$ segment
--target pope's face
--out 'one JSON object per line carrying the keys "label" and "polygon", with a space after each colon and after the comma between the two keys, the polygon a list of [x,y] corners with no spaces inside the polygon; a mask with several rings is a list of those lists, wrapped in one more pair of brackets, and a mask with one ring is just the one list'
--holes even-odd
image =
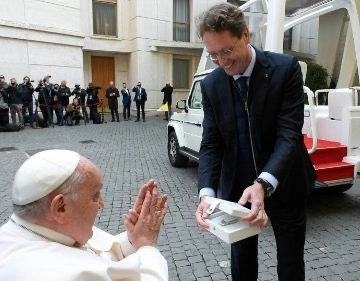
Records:
{"label": "pope's face", "polygon": [[249,33],[248,29],[245,29],[240,39],[233,35],[228,31],[216,32],[208,31],[203,34],[203,42],[209,54],[218,59],[213,62],[223,68],[227,74],[232,76],[236,74],[243,73],[246,69],[250,63],[251,59],[251,51],[249,45]]}
{"label": "pope's face", "polygon": [[88,160],[85,160],[85,164],[78,167],[80,173],[84,173],[85,178],[78,192],[78,197],[74,200],[72,200],[68,203],[70,234],[79,244],[83,245],[92,237],[92,230],[98,211],[103,208],[103,199],[100,192],[103,184],[102,177],[98,168],[93,163]]}

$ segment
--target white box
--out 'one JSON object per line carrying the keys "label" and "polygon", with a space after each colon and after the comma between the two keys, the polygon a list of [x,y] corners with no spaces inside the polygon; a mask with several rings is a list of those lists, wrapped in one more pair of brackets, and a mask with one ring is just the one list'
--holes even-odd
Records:
{"label": "white box", "polygon": [[227,214],[223,211],[219,211],[209,216],[209,218],[207,221],[209,225],[209,231],[227,243],[233,243],[260,233],[260,228],[255,226],[250,226],[247,222],[243,221],[239,218],[236,223],[231,224],[224,226],[220,223]]}
{"label": "white box", "polygon": [[[209,227],[209,231],[227,243],[233,243],[260,233],[261,229],[256,226],[251,226],[248,222],[241,220],[241,216],[245,215],[250,212],[250,210],[236,203],[215,198],[207,197],[207,202],[211,204],[208,209],[209,217],[207,220]],[[236,222],[224,225],[223,220],[229,218],[231,215]],[[220,209],[221,211],[213,213],[216,208]]]}

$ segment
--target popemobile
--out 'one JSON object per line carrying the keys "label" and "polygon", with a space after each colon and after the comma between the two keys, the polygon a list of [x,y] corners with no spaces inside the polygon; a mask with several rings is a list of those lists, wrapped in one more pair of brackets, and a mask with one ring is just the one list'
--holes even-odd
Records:
{"label": "popemobile", "polygon": [[[303,39],[301,29],[307,25],[311,31],[317,35],[317,50],[318,60],[328,67],[333,68],[337,59],[339,67],[339,75],[335,89],[323,89],[314,91],[305,85],[304,90],[305,99],[304,108],[304,122],[303,129],[304,141],[307,147],[317,174],[317,180],[314,188],[338,192],[343,192],[352,187],[360,168],[360,110],[358,94],[360,87],[353,85],[353,81],[359,81],[360,57],[360,1],[352,0],[316,0],[306,1],[284,0],[251,0],[239,7],[247,17],[252,39],[252,45],[262,49],[282,53],[285,40],[292,36],[292,44],[300,45],[308,41],[310,46],[314,41]],[[176,107],[183,112],[173,114],[167,126],[168,136],[168,154],[171,165],[177,167],[182,167],[191,159],[198,161],[202,132],[203,111],[200,84],[201,80],[214,69],[215,65],[208,59],[206,50],[204,50],[187,100],[178,101]],[[300,61],[304,80],[307,72],[307,64]],[[339,49],[343,49],[342,54],[339,54]]]}

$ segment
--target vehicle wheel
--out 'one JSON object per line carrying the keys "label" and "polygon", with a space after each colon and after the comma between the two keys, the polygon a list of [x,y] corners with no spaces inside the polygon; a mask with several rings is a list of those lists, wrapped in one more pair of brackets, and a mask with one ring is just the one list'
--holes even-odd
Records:
{"label": "vehicle wheel", "polygon": [[184,167],[187,163],[189,159],[189,158],[179,153],[179,145],[177,137],[175,132],[174,131],[170,133],[168,139],[168,155],[171,165],[175,167]]}

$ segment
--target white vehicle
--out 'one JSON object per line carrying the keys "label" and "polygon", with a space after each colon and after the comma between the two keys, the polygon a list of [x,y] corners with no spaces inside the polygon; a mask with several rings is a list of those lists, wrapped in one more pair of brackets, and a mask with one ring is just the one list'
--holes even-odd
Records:
{"label": "white vehicle", "polygon": [[[308,98],[308,104],[304,104],[304,124],[303,128],[304,140],[307,147],[317,174],[317,181],[315,187],[320,189],[324,188],[338,192],[346,191],[353,186],[356,177],[360,170],[360,108],[358,98],[358,91],[360,87],[355,87],[319,90],[314,93],[308,88],[304,86],[304,92]],[[347,0],[309,1],[316,5],[305,7],[300,7],[292,16],[286,16],[285,11],[290,4],[295,5],[295,1],[278,0],[270,1],[251,0],[240,7],[249,17],[249,27],[252,34],[260,34],[265,30],[263,25],[267,25],[265,44],[265,49],[274,51],[282,52],[283,32],[295,25],[331,12],[346,9],[350,20],[350,33],[354,35],[347,38],[348,43],[352,48],[345,46],[338,84],[349,78],[341,74],[351,69],[360,69],[360,20],[357,8],[357,1]],[[208,64],[205,49],[196,76],[187,100],[177,101],[176,108],[184,110],[180,113],[174,113],[168,124],[168,154],[171,165],[175,167],[184,167],[189,159],[199,161],[199,153],[202,136],[202,127],[203,115],[200,82],[213,69],[205,70]],[[318,105],[318,97],[320,93],[327,93],[328,105]],[[255,4],[257,21],[251,20],[251,12]],[[263,15],[259,18],[259,8],[263,4]],[[306,75],[306,64],[301,63],[304,76]],[[256,30],[252,32],[252,23],[256,26],[253,26]],[[250,12],[246,13],[249,8]]]}

